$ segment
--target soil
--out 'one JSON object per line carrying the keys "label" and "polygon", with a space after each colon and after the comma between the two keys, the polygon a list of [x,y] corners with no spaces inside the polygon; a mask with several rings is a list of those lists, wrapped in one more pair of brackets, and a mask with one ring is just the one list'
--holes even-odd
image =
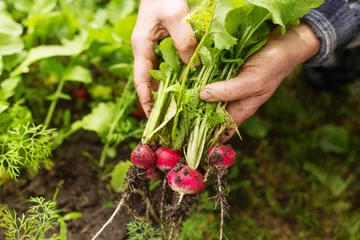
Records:
{"label": "soil", "polygon": [[[88,141],[92,138],[85,137],[83,140],[72,142],[66,142],[54,152],[53,159],[55,164],[51,171],[45,170],[41,170],[38,175],[31,180],[10,181],[1,188],[0,202],[15,210],[20,213],[25,211],[28,206],[25,200],[32,196],[42,196],[48,199],[52,199],[57,187],[59,191],[57,198],[58,208],[63,210],[67,213],[75,211],[84,214],[81,218],[68,222],[67,227],[69,240],[76,240],[91,239],[95,234],[108,219],[114,211],[114,206],[120,198],[119,194],[115,194],[111,189],[108,183],[109,181],[103,179],[104,175],[102,171],[87,157],[82,153],[87,152],[97,159],[100,154],[102,147],[101,143],[96,141]],[[120,211],[119,215],[112,222],[101,235],[98,239],[125,239],[126,233],[126,225],[129,220],[128,211]],[[129,155],[129,151],[126,146],[119,150],[117,159],[127,159]],[[4,233],[0,230],[0,239],[5,239]]]}

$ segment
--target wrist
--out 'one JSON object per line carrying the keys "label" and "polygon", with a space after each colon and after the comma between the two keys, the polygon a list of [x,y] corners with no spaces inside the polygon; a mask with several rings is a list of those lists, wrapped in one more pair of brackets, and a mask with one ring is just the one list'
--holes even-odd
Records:
{"label": "wrist", "polygon": [[290,28],[289,31],[289,37],[292,42],[296,43],[297,44],[292,44],[292,46],[296,46],[293,50],[293,59],[297,59],[297,64],[301,64],[317,54],[319,52],[321,43],[319,38],[318,38],[313,30],[309,25],[305,23],[301,23],[301,24],[295,27]]}

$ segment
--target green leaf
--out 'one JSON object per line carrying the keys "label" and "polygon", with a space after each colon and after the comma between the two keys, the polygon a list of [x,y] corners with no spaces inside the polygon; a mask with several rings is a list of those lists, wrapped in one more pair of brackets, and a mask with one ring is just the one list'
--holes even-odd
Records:
{"label": "green leaf", "polygon": [[19,81],[20,83],[20,78],[18,77],[14,77],[16,78],[10,78],[5,80],[1,82],[0,87],[1,85],[0,92],[0,99],[2,100],[6,100],[11,97],[15,94],[15,89],[18,85]]}
{"label": "green leaf", "polygon": [[254,116],[244,121],[241,125],[241,129],[243,129],[249,136],[259,138],[265,138],[269,130],[268,126],[260,119]]}
{"label": "green leaf", "polygon": [[3,71],[3,58],[0,54],[0,77],[2,75]]}
{"label": "green leaf", "polygon": [[92,76],[90,71],[79,65],[75,66],[66,71],[64,75],[63,76],[63,80],[76,82],[80,82],[86,84],[88,84],[92,82]]}
{"label": "green leaf", "polygon": [[20,37],[2,34],[0,34],[0,55],[9,55],[21,52],[23,50],[24,46],[24,44],[21,38]]}
{"label": "green leaf", "polygon": [[98,9],[91,23],[90,24],[91,27],[95,29],[100,29],[104,28],[105,25],[107,20],[107,12],[103,9]]}
{"label": "green leaf", "polygon": [[3,56],[4,69],[8,71],[10,71],[17,65],[21,62],[22,62],[25,57],[26,57],[26,53],[22,52],[14,54]]}
{"label": "green leaf", "polygon": [[83,214],[80,212],[72,212],[70,213],[69,213],[62,217],[63,220],[66,221],[73,220],[81,218]]}
{"label": "green leaf", "polygon": [[115,26],[114,29],[115,34],[121,38],[123,40],[129,42],[131,41],[131,36],[136,23],[137,18],[137,14],[132,14],[134,15],[130,15],[120,20],[119,21]]}
{"label": "green leaf", "polygon": [[349,149],[350,135],[346,128],[342,126],[329,125],[326,125],[317,130],[318,132],[318,145],[323,151],[327,152],[331,152],[339,154],[347,153]]}
{"label": "green leaf", "polygon": [[181,66],[181,62],[176,50],[173,44],[173,40],[171,38],[167,38],[160,42],[159,49],[161,53],[162,57],[172,70],[176,72],[179,71],[179,70]]}
{"label": "green leaf", "polygon": [[112,188],[115,192],[123,192],[126,188],[127,186],[125,181],[126,173],[129,167],[133,165],[131,161],[123,161],[125,162],[120,162],[116,165],[114,169],[111,173],[111,179],[110,184]]}
{"label": "green leaf", "polygon": [[296,0],[289,0],[285,1],[281,0],[248,0],[254,5],[262,7],[266,9],[271,13],[272,19],[275,24],[279,24],[282,28],[282,32],[284,32],[286,24],[296,21],[303,16],[309,12],[310,8],[315,8],[319,6],[323,3],[323,0],[304,0],[300,1]]}
{"label": "green leaf", "polygon": [[89,35],[89,32],[85,30],[82,30],[79,34],[72,39],[62,39],[61,41],[63,45],[63,46],[68,50],[66,51],[71,53],[68,55],[72,55],[76,56],[80,54],[84,51],[88,49],[90,47],[91,43],[94,39],[91,39]]}
{"label": "green leaf", "polygon": [[0,34],[3,34],[16,37],[21,35],[23,31],[23,28],[21,24],[17,23],[8,15],[2,12],[0,12]]}
{"label": "green leaf", "polygon": [[110,66],[109,69],[111,72],[115,73],[120,76],[122,77],[126,77],[127,76],[132,72],[133,68],[134,67],[130,64],[124,63],[118,63],[120,64],[115,64]]}
{"label": "green leaf", "polygon": [[214,49],[210,47],[204,46],[200,49],[199,53],[201,58],[202,65],[208,65],[216,67],[216,66],[218,63],[220,55],[221,52]]}
{"label": "green leaf", "polygon": [[44,15],[51,12],[53,10],[54,10],[57,4],[57,0],[34,0],[29,13],[29,17],[31,17],[39,15]]}
{"label": "green leaf", "polygon": [[177,109],[176,102],[173,95],[172,94],[169,106],[162,122],[153,132],[148,135],[150,136],[145,136],[149,139],[151,139],[153,135],[157,133],[159,131],[164,127],[165,127],[168,122],[176,115]]}
{"label": "green leaf", "polygon": [[137,1],[133,0],[113,0],[107,5],[106,9],[109,20],[113,25],[117,24],[119,21],[132,13],[136,10],[137,5]]}
{"label": "green leaf", "polygon": [[112,99],[112,91],[113,91],[112,87],[98,84],[97,84],[91,88],[90,91],[92,98],[97,99],[101,99],[108,100]]}
{"label": "green leaf", "polygon": [[0,114],[6,110],[9,106],[10,104],[8,102],[4,101],[0,101]]}
{"label": "green leaf", "polygon": [[70,95],[66,94],[61,92],[62,93],[55,93],[50,95],[45,98],[50,101],[54,101],[58,99],[61,99],[70,101],[72,99]]}
{"label": "green leaf", "polygon": [[116,110],[116,106],[113,102],[109,102],[107,103],[100,103],[95,107],[93,108],[91,113],[87,115],[81,120],[74,123],[73,122],[72,128],[78,128],[80,125],[83,129],[96,132],[101,137],[106,135],[109,130],[109,128],[115,116]]}
{"label": "green leaf", "polygon": [[11,74],[11,76],[16,76],[20,74],[25,73],[29,71],[29,66],[33,63],[46,58],[57,56],[69,56],[73,54],[69,49],[63,46],[57,45],[50,45],[46,46],[41,46],[33,48],[30,50],[26,58]]}
{"label": "green leaf", "polygon": [[33,6],[33,1],[29,0],[16,0],[18,1],[14,1],[14,8],[19,11],[21,12],[28,13],[30,11],[32,4]]}

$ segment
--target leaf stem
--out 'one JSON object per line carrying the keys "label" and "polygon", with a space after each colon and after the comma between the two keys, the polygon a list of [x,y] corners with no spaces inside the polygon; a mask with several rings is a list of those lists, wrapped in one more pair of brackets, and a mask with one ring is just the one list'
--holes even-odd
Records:
{"label": "leaf stem", "polygon": [[61,79],[58,85],[54,95],[55,97],[55,99],[53,99],[47,113],[47,115],[44,123],[45,127],[48,127],[52,118],[54,112],[59,98],[58,95],[61,93],[63,88],[66,81],[65,79]]}
{"label": "leaf stem", "polygon": [[[108,134],[107,132],[106,142],[102,151],[99,166],[103,167],[107,156],[108,150],[110,146],[111,140],[116,127],[121,119],[122,119],[128,107],[133,101],[128,101],[127,97],[133,84],[133,78],[131,77],[130,76],[126,84],[123,92],[121,96],[121,97],[117,103],[116,110],[117,112],[115,117],[111,124],[110,128]],[[132,100],[134,100],[136,96],[134,96]]]}

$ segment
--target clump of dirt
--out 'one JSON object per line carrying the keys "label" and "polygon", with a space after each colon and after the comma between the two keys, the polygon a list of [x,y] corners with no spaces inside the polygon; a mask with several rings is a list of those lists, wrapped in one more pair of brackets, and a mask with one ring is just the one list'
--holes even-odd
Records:
{"label": "clump of dirt", "polygon": [[[84,215],[79,219],[68,222],[67,226],[68,232],[68,240],[74,240],[91,239],[95,234],[109,218],[114,210],[116,204],[120,198],[119,194],[115,194],[111,189],[107,181],[102,180],[103,175],[101,170],[89,158],[84,156],[83,152],[88,152],[91,156],[98,157],[102,148],[99,142],[91,142],[88,139],[77,143],[66,142],[60,148],[55,151],[53,158],[55,165],[51,171],[41,170],[35,178],[31,180],[25,180],[23,178],[17,182],[13,181],[6,184],[1,188],[0,197],[0,202],[15,210],[20,213],[25,212],[28,206],[25,200],[32,196],[41,196],[51,200],[57,188],[59,188],[57,199],[58,208],[63,210],[67,213],[75,211],[80,212]],[[101,235],[98,239],[125,239],[126,233],[126,225],[129,220],[129,215],[125,209],[118,214],[114,220]],[[124,147],[118,155],[117,159],[127,159],[129,155],[129,151]],[[132,206],[141,206],[141,203],[136,199],[132,199]],[[0,239],[5,239],[3,229],[0,229]]]}

